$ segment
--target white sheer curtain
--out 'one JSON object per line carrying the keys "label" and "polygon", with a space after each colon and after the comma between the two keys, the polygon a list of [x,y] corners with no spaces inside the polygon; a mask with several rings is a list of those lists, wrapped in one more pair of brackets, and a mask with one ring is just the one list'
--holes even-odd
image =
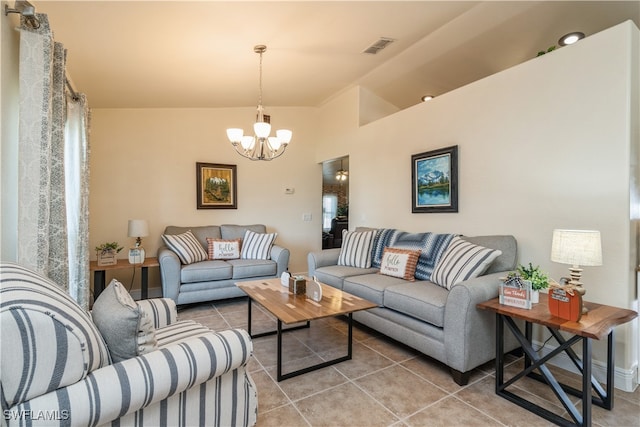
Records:
{"label": "white sheer curtain", "polygon": [[[86,199],[81,203],[76,201],[87,191],[66,183],[69,175],[80,174],[74,180],[87,184],[88,172],[88,129],[73,132],[85,136],[75,138],[76,143],[68,142],[66,81],[65,76],[66,53],[62,44],[55,42],[45,14],[37,14],[41,24],[39,29],[32,29],[23,21],[21,26],[19,75],[20,89],[18,169],[19,173],[18,204],[18,262],[48,277],[65,289],[73,289],[73,295],[82,306],[88,308],[88,240]],[[83,159],[81,167],[75,166],[67,170],[68,159]],[[88,126],[87,112],[81,112],[83,119],[73,121]],[[74,247],[74,256],[70,258],[70,247]],[[70,164],[79,165],[80,161],[76,160]],[[67,231],[72,228],[72,235]]]}

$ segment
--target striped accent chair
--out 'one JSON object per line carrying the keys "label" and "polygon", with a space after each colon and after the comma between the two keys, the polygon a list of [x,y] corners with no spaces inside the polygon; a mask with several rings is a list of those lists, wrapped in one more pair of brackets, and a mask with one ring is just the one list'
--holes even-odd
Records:
{"label": "striped accent chair", "polygon": [[2,263],[0,267],[0,395],[3,414],[2,425],[64,426],[129,425],[171,426],[175,425],[238,426],[255,425],[257,415],[257,390],[245,366],[252,354],[252,343],[245,330],[237,329],[215,332],[193,321],[177,321],[175,302],[169,299],[143,300],[138,304],[155,322],[158,350],[116,363],[111,362],[108,349],[90,314],[82,309],[56,284],[16,264]]}

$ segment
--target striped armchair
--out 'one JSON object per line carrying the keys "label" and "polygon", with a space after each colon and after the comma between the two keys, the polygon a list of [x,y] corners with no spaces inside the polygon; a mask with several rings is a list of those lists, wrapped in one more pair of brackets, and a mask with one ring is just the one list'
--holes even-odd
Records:
{"label": "striped armchair", "polygon": [[0,372],[2,425],[55,425],[90,426],[109,424],[168,426],[179,425],[243,426],[256,424],[258,392],[245,367],[252,352],[252,342],[244,330],[234,329],[216,333],[193,321],[177,322],[175,303],[169,299],[144,300],[139,302],[139,308],[152,318],[156,328],[157,349],[113,364],[107,347],[90,314],[79,307],[68,295],[52,282],[15,264],[3,263],[0,267]]}

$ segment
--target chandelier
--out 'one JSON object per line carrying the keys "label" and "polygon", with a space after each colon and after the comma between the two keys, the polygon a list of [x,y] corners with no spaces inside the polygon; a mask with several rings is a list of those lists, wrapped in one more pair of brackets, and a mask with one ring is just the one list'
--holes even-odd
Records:
{"label": "chandelier", "polygon": [[242,156],[254,161],[259,160],[270,161],[282,155],[285,151],[292,137],[292,130],[282,129],[276,131],[276,136],[269,136],[271,132],[270,116],[264,114],[264,108],[262,104],[262,57],[266,49],[266,45],[255,45],[254,52],[260,54],[259,97],[257,109],[257,118],[253,128],[255,136],[244,135],[243,129],[237,128],[231,128],[227,129],[227,136],[236,151]]}

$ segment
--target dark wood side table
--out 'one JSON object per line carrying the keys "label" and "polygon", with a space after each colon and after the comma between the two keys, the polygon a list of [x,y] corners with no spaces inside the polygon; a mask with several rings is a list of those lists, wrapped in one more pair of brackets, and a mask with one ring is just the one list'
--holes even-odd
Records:
{"label": "dark wood side table", "polygon": [[[609,410],[613,409],[614,363],[614,328],[636,318],[638,314],[634,311],[595,303],[583,302],[590,312],[583,315],[578,323],[552,316],[549,311],[547,298],[543,298],[529,310],[500,304],[498,297],[477,305],[478,309],[484,309],[496,312],[496,394],[558,425],[565,426],[591,426],[591,403]],[[568,420],[517,395],[505,390],[525,375],[549,385],[573,420]],[[561,383],[555,379],[546,364],[552,358],[564,351],[582,374],[582,391]],[[525,354],[524,369],[506,382],[504,380],[504,338],[505,324],[518,340]],[[600,340],[607,337],[607,365],[605,390],[592,375],[592,339]],[[547,328],[559,346],[541,358],[532,345],[532,324],[542,325]],[[566,393],[582,398],[582,414],[578,411]],[[582,359],[572,350],[571,346],[582,340]],[[513,319],[525,320],[524,334]],[[560,331],[572,334],[571,338],[565,339]],[[592,396],[592,388],[596,395]],[[533,371],[538,370],[541,374]]]}
{"label": "dark wood side table", "polygon": [[157,257],[146,257],[144,263],[133,264],[129,263],[128,259],[118,259],[117,264],[104,266],[99,266],[96,261],[90,261],[90,271],[94,272],[94,302],[105,288],[106,270],[117,270],[141,267],[141,299],[148,299],[148,267],[158,267],[159,263]]}

